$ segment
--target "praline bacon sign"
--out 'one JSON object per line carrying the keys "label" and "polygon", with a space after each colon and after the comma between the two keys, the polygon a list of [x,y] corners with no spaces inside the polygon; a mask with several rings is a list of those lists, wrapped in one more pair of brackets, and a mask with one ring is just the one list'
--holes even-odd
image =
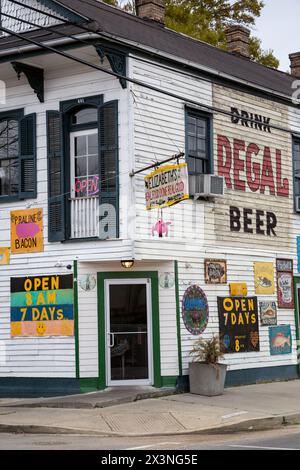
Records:
{"label": "praline bacon sign", "polygon": [[145,182],[145,187],[146,209],[148,210],[156,208],[161,208],[173,205],[185,199],[189,199],[188,178],[188,170],[186,162],[181,164],[165,165],[152,172],[144,178]]}
{"label": "praline bacon sign", "polygon": [[73,289],[73,275],[51,275],[49,276],[11,278],[11,337],[28,336],[74,336]]}
{"label": "praline bacon sign", "polygon": [[43,209],[39,208],[16,211],[12,211],[10,216],[11,222],[11,252],[15,254],[24,253],[32,253],[43,252],[44,248],[43,237]]}

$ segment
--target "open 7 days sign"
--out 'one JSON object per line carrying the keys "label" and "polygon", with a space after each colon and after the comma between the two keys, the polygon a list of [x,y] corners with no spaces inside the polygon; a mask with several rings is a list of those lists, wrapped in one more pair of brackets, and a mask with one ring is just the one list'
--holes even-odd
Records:
{"label": "open 7 days sign", "polygon": [[169,206],[173,205],[185,199],[189,199],[188,178],[188,172],[186,162],[181,164],[165,165],[152,172],[144,178],[145,182],[145,188],[146,208],[147,210]]}

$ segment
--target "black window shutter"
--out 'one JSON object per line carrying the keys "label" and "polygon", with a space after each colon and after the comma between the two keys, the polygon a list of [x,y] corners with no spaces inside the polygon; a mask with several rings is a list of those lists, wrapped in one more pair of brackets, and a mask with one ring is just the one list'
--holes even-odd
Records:
{"label": "black window shutter", "polygon": [[47,111],[47,139],[48,161],[48,237],[50,242],[55,242],[65,240],[65,206],[64,183],[64,159],[63,144],[62,117],[60,111]]}
{"label": "black window shutter", "polygon": [[20,120],[20,149],[19,166],[20,170],[19,173],[20,177],[19,194],[20,199],[33,198],[37,198],[37,176],[36,153],[36,113],[27,115]]}
{"label": "black window shutter", "polygon": [[[119,238],[119,176],[118,153],[118,101],[110,101],[102,105],[99,109],[99,126],[100,154],[99,172],[100,182],[100,233],[99,235],[101,239],[112,238]],[[115,209],[110,211],[110,206]]]}

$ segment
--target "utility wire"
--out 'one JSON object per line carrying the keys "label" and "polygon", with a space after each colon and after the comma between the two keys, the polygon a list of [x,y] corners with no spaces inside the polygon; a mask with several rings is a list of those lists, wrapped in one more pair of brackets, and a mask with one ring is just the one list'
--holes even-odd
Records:
{"label": "utility wire", "polygon": [[[11,35],[35,45],[40,48],[51,52],[56,53],[69,59],[90,67],[108,74],[117,78],[151,90],[182,101],[207,110],[211,112],[219,113],[231,117],[235,117],[233,113],[220,108],[201,103],[196,101],[159,88],[136,79],[125,76],[91,63],[55,48],[44,44],[10,30],[1,26],[0,30]],[[29,7],[16,0],[11,0],[12,2],[22,6],[25,8],[29,8],[40,13],[40,14],[47,15],[65,23],[66,24],[72,24],[81,28],[90,33],[95,33],[99,36],[99,33],[88,28],[73,22],[68,22],[55,15],[45,13],[33,7]],[[292,129],[285,128],[269,123],[268,127],[284,132],[293,133]],[[250,119],[252,118],[243,117],[243,121],[262,126],[264,125],[261,121]]]}

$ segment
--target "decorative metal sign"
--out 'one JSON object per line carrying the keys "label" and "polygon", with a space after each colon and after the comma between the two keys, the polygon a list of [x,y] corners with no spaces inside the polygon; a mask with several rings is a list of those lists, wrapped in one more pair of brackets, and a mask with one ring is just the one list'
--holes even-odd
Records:
{"label": "decorative metal sign", "polygon": [[270,353],[272,355],[276,355],[291,354],[292,350],[292,342],[291,329],[290,325],[280,325],[273,327],[269,327],[269,331]]}
{"label": "decorative metal sign", "polygon": [[278,308],[294,309],[294,300],[293,277],[293,272],[277,272],[277,290]]}
{"label": "decorative metal sign", "polygon": [[226,260],[205,259],[205,282],[208,284],[226,284],[227,282],[227,264]]}
{"label": "decorative metal sign", "polygon": [[189,199],[188,176],[188,168],[186,163],[179,164],[166,165],[159,168],[152,172],[144,178],[145,186],[146,210],[161,208],[173,205],[185,199]]}
{"label": "decorative metal sign", "polygon": [[247,296],[248,292],[248,288],[247,283],[243,282],[245,283],[230,283],[229,286],[230,295],[233,296]]}
{"label": "decorative metal sign", "polygon": [[31,336],[35,337],[52,336],[74,336],[73,286],[73,275],[51,275],[47,276],[43,276],[16,278],[11,278],[11,337]]}
{"label": "decorative metal sign", "polygon": [[86,274],[88,275],[84,275],[79,278],[79,285],[83,291],[92,291],[95,289],[96,285],[96,278],[95,276],[91,274]]}
{"label": "decorative metal sign", "polygon": [[196,285],[192,285],[185,291],[182,302],[182,315],[185,326],[188,331],[193,335],[200,335],[206,328],[208,323],[209,317],[209,308],[207,298],[204,292],[200,287]]}
{"label": "decorative metal sign", "polygon": [[269,262],[254,262],[254,275],[255,293],[261,295],[271,295],[275,293],[274,276],[274,267],[273,263]]}
{"label": "decorative metal sign", "polygon": [[293,260],[289,259],[276,259],[276,268],[277,272],[293,272]]}
{"label": "decorative metal sign", "polygon": [[161,274],[160,273],[159,280],[160,287],[165,288],[170,288],[174,287],[175,283],[175,278],[173,274],[169,272],[165,272]]}
{"label": "decorative metal sign", "polygon": [[277,325],[277,308],[276,303],[277,302],[269,300],[271,301],[262,301],[259,303],[260,311],[260,316],[261,324],[262,326]]}
{"label": "decorative metal sign", "polygon": [[219,330],[222,349],[224,353],[238,353],[260,351],[259,338],[258,311],[257,302],[257,297],[218,297]]}

